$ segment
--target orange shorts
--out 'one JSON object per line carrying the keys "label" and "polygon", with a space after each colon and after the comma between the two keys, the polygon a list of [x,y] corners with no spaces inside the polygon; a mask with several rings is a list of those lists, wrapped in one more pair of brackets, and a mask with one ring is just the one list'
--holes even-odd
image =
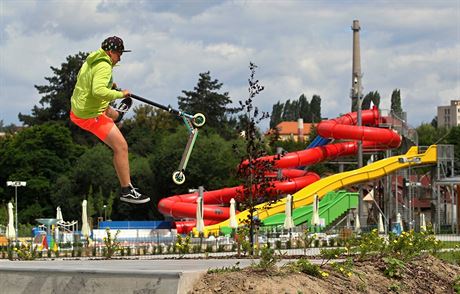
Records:
{"label": "orange shorts", "polygon": [[81,128],[90,132],[97,136],[100,140],[104,141],[108,135],[113,126],[115,125],[113,120],[104,113],[97,117],[88,119],[78,118],[71,110],[70,115],[71,121]]}

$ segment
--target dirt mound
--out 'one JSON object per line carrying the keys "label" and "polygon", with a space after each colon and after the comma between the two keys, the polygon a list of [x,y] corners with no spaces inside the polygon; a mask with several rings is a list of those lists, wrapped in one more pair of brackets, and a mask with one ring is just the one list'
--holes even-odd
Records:
{"label": "dirt mound", "polygon": [[351,270],[351,275],[344,274],[328,265],[324,266],[322,270],[328,273],[328,277],[320,278],[314,277],[303,273],[293,272],[286,267],[268,271],[264,271],[248,268],[233,272],[223,271],[215,273],[208,273],[195,284],[191,294],[204,293],[218,293],[222,294],[229,293],[271,293],[275,294],[290,293],[316,293],[320,294],[341,293],[443,293],[455,293],[454,286],[456,279],[460,277],[460,267],[452,265],[430,256],[423,256],[406,265],[398,278],[390,278],[384,274],[385,265],[382,259],[370,261],[355,262]]}

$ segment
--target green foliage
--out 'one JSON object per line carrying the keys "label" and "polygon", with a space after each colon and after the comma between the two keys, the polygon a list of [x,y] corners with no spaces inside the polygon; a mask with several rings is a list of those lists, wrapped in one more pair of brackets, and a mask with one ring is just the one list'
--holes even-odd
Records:
{"label": "green foliage", "polygon": [[436,128],[431,125],[432,124],[422,123],[421,125],[416,128],[416,129],[418,135],[419,145],[424,146],[428,146],[434,144],[445,144],[448,142],[447,141],[446,137],[449,132],[450,131],[446,128]]}
{"label": "green foliage", "polygon": [[[228,186],[232,186],[237,183],[234,177],[230,177],[235,174],[235,168],[239,159],[233,152],[233,146],[237,145],[236,141],[227,141],[212,130],[200,133],[189,161],[186,172],[188,187],[197,187],[206,182],[206,190],[211,190]],[[155,153],[148,156],[149,168],[152,173],[151,177],[147,177],[144,173],[143,176],[150,181],[147,184],[153,187],[152,195],[158,195],[162,197],[171,193],[187,193],[186,187],[175,185],[171,180],[171,174],[176,170],[184,149],[177,146],[185,146],[188,135],[184,127],[179,126],[174,133],[162,137],[157,144],[155,148]]]}
{"label": "green foliage", "polygon": [[297,119],[302,118],[305,123],[313,123],[321,121],[321,99],[319,95],[313,95],[309,103],[307,99],[303,93],[297,100],[292,100],[288,99],[284,104],[279,101],[273,105],[272,111],[270,117],[270,128],[272,129],[282,121],[297,121]]}
{"label": "green foliage", "polygon": [[388,285],[388,290],[396,293],[400,293],[401,287],[401,285],[397,283],[392,283],[389,287]]}
{"label": "green foliage", "polygon": [[[244,151],[240,154],[241,162],[238,168],[238,176],[242,183],[242,188],[238,190],[236,200],[242,210],[248,210],[249,212],[246,220],[242,221],[249,226],[249,235],[251,247],[249,252],[253,255],[254,243],[254,232],[260,224],[260,220],[255,217],[258,204],[265,203],[265,207],[269,207],[273,203],[277,201],[277,195],[273,183],[267,174],[274,172],[274,159],[263,158],[267,153],[265,141],[259,132],[256,126],[263,120],[268,118],[268,113],[260,113],[257,107],[254,107],[253,101],[258,94],[264,90],[264,89],[255,78],[255,70],[257,66],[251,62],[250,67],[251,74],[249,80],[249,97],[244,101],[239,101],[243,111],[244,119],[239,127],[244,133]],[[240,151],[235,148],[235,152]]]}
{"label": "green foliage", "polygon": [[354,265],[353,259],[350,257],[348,257],[345,262],[341,262],[339,263],[333,262],[331,263],[331,267],[337,272],[342,275],[346,277],[350,277],[353,275],[354,271],[353,269]]}
{"label": "green foliage", "polygon": [[415,233],[414,231],[404,232],[399,236],[390,233],[388,243],[384,250],[386,255],[402,260],[407,262],[411,260],[415,257],[421,255],[425,251],[433,253],[439,249],[440,243],[435,237],[434,235],[430,235],[425,232],[419,233]]}
{"label": "green foliage", "polygon": [[233,266],[229,267],[225,267],[214,269],[208,269],[207,273],[209,274],[216,273],[221,273],[236,272],[241,270],[241,268],[239,266],[240,263],[239,262],[235,262],[237,263]]}
{"label": "green foliage", "polygon": [[180,235],[178,233],[177,238],[177,240],[175,244],[175,250],[177,250],[180,255],[180,257],[182,257],[186,254],[190,252],[190,246],[191,248],[190,241],[190,236],[188,235],[184,238]]}
{"label": "green foliage", "polygon": [[321,99],[319,95],[313,95],[310,104],[310,108],[311,118],[309,121],[307,117],[307,120],[304,122],[309,122],[316,123],[320,122],[322,118],[321,113]]}
{"label": "green foliage", "polygon": [[276,152],[276,148],[279,147],[283,148],[286,152],[292,152],[304,149],[307,143],[293,140],[285,140],[283,141],[277,141],[273,142],[272,146],[272,151],[271,153],[275,154]]}
{"label": "green foliage", "polygon": [[321,249],[320,252],[320,256],[322,257],[323,261],[321,265],[322,266],[328,263],[331,259],[335,259],[342,258],[342,257],[346,252],[347,251],[343,248],[335,248],[331,249]]}
{"label": "green foliage", "polygon": [[180,125],[179,119],[167,112],[161,109],[156,109],[149,105],[140,105],[133,108],[134,116],[131,118],[125,119],[121,128],[122,132],[124,133],[129,146],[130,146],[130,153],[142,156],[147,156],[151,154],[162,137],[167,136],[175,132],[176,128]]}
{"label": "green foliage", "polygon": [[378,109],[380,102],[380,93],[379,95],[378,91],[372,92],[371,90],[363,99],[362,104],[362,108],[363,110],[370,109],[371,107],[371,101]]}
{"label": "green foliage", "polygon": [[238,253],[242,250],[244,255],[245,255],[249,252],[251,252],[251,243],[248,241],[249,229],[247,226],[239,226],[237,229],[237,238],[236,236],[238,247]]}
{"label": "green foliage", "polygon": [[[27,128],[12,136],[8,137],[0,143],[2,145],[0,149],[0,181],[5,182],[8,180],[20,180],[27,181],[27,187],[17,190],[20,195],[20,202],[18,200],[19,222],[26,222],[35,223],[36,213],[22,213],[27,210],[36,202],[35,208],[44,208],[41,212],[54,213],[53,203],[51,203],[51,190],[57,180],[63,174],[69,171],[83,150],[80,146],[73,144],[69,130],[60,124],[54,123],[48,123]],[[5,192],[10,192],[10,189],[6,189]]]}
{"label": "green foliage", "polygon": [[[438,258],[448,262],[456,265],[460,265],[460,246],[459,242],[448,241],[444,241],[439,243],[437,248],[437,250],[432,254]],[[449,249],[447,250],[442,250],[441,252],[441,249]]]}
{"label": "green foliage", "polygon": [[308,259],[301,258],[296,261],[296,262],[289,265],[290,269],[292,270],[301,272],[306,274],[312,276],[320,278],[324,278],[328,277],[329,274],[326,272],[321,270],[320,266],[316,264],[311,263]]}
{"label": "green foliage", "polygon": [[401,96],[400,89],[394,89],[391,96],[391,111],[397,116],[402,119],[403,119],[403,112],[401,100]]}
{"label": "green foliage", "polygon": [[[26,261],[29,260],[33,260],[37,257],[37,253],[36,249],[33,249],[31,245],[26,243],[24,244],[23,244],[16,246],[13,247],[13,250],[16,254],[18,260],[22,260]],[[9,259],[12,259],[12,255],[11,258]]]}
{"label": "green foliage", "polygon": [[403,273],[406,268],[405,263],[404,261],[396,258],[391,257],[387,257],[382,259],[384,260],[386,266],[384,270],[384,274],[389,277],[392,278],[402,278]]}
{"label": "green foliage", "polygon": [[89,53],[80,52],[73,56],[68,56],[65,63],[62,63],[60,68],[50,67],[54,75],[51,77],[45,77],[49,84],[48,85],[34,86],[38,91],[38,93],[43,95],[39,102],[43,106],[41,107],[35,105],[32,110],[32,115],[27,115],[19,114],[19,120],[27,125],[32,126],[45,123],[51,121],[58,121],[65,122],[68,127],[70,123],[69,115],[70,111],[70,101],[76,81],[79,70]]}
{"label": "green foliage", "polygon": [[116,240],[121,230],[117,230],[116,234],[112,237],[111,233],[110,228],[106,228],[106,237],[102,238],[106,249],[105,256],[106,259],[111,259],[114,254],[120,249],[120,242]]}
{"label": "green foliage", "polygon": [[454,288],[455,293],[460,293],[460,276],[457,276],[454,281],[453,290]]}
{"label": "green foliage", "polygon": [[380,237],[377,229],[373,229],[370,233],[362,235],[358,241],[359,245],[358,245],[357,249],[359,253],[359,258],[363,260],[369,258],[373,256],[380,255],[385,249],[386,245],[384,239]]}
{"label": "green foliage", "polygon": [[200,73],[198,82],[193,91],[187,91],[183,90],[182,93],[186,96],[179,96],[178,101],[179,109],[190,114],[203,113],[206,117],[206,125],[210,127],[226,129],[224,127],[228,120],[228,115],[236,112],[236,109],[227,107],[232,101],[229,96],[228,92],[218,93],[223,85],[216,79],[212,79],[209,71],[204,73]]}
{"label": "green foliage", "polygon": [[447,143],[450,144],[454,145],[454,156],[456,159],[454,162],[455,174],[460,174],[460,159],[459,161],[460,155],[460,126],[454,126],[456,127],[451,127],[448,135],[447,136]]}
{"label": "green foliage", "polygon": [[304,233],[302,239],[304,246],[304,253],[306,253],[306,250],[312,246],[314,239],[315,241],[316,235],[312,235],[308,234],[308,229],[307,227],[304,231]]}
{"label": "green foliage", "polygon": [[284,104],[282,104],[279,100],[277,103],[273,105],[272,110],[270,117],[270,122],[269,126],[271,130],[272,129],[276,127],[281,121],[282,123],[282,117]]}
{"label": "green foliage", "polygon": [[260,253],[260,259],[258,263],[252,264],[252,267],[257,269],[266,270],[270,270],[274,268],[279,259],[280,258],[275,255],[275,250],[270,248],[267,246],[263,246]]}
{"label": "green foliage", "polygon": [[5,225],[3,224],[7,224],[8,220],[7,202],[2,202],[0,206],[0,224]]}

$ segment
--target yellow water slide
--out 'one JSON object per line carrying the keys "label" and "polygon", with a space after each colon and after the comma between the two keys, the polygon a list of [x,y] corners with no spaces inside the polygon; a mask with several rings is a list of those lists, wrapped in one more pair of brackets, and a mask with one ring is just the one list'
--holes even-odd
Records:
{"label": "yellow water slide", "polygon": [[[367,165],[359,169],[340,173],[323,178],[316,182],[300,190],[293,195],[293,209],[312,204],[315,193],[320,199],[328,192],[337,190],[350,185],[361,183],[380,178],[401,169],[407,168],[410,166],[416,166],[432,164],[436,163],[437,157],[437,150],[436,145],[432,145],[423,153],[419,153],[419,149],[417,146],[411,147],[405,155],[400,155],[387,158]],[[286,198],[284,198],[268,207],[266,203],[261,204],[257,206],[257,216],[262,220],[268,217],[285,211],[285,206]],[[229,227],[229,220],[217,224],[205,227],[204,234],[206,236],[210,234],[218,234],[220,227]],[[236,216],[239,223],[248,217],[249,212],[247,210],[241,212]]]}

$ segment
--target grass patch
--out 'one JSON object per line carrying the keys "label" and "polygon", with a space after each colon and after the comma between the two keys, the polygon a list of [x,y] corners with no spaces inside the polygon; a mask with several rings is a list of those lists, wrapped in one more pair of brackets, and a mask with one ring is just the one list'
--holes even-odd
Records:
{"label": "grass patch", "polygon": [[437,252],[434,256],[442,260],[450,263],[455,265],[459,265],[460,267],[460,251],[459,251],[451,250],[453,251],[449,251]]}
{"label": "grass patch", "polygon": [[460,248],[460,241],[441,241],[440,245],[441,249],[454,248]]}

